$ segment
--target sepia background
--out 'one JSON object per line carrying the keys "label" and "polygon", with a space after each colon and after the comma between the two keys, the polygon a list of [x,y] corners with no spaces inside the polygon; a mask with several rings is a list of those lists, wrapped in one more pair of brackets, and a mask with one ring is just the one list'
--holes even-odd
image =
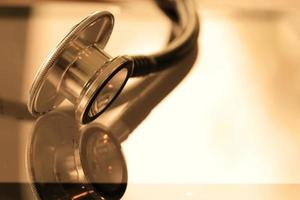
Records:
{"label": "sepia background", "polygon": [[[128,168],[129,184],[123,199],[198,199],[202,200],[224,199],[295,200],[300,198],[300,54],[300,3],[295,0],[254,1],[244,0],[198,0],[197,5],[201,26],[197,56],[181,61],[172,69],[141,80],[132,80],[127,89],[138,83],[144,83],[136,93],[120,96],[131,100],[112,109],[97,121],[108,127],[120,140]],[[113,13],[116,18],[115,30],[105,50],[113,55],[151,53],[163,48],[168,41],[171,24],[152,1],[101,1],[95,2],[51,1],[0,1],[0,78],[0,122],[1,126],[0,155],[0,183],[30,183],[26,158],[26,151],[35,124],[26,107],[30,87],[36,71],[49,52],[75,24],[91,12],[107,10]],[[30,199],[30,191],[22,188],[5,189],[0,189],[1,194],[8,199]]]}

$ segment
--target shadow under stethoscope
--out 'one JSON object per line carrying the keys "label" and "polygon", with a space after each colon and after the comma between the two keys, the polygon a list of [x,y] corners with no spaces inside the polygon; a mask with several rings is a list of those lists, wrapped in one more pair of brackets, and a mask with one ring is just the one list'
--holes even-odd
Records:
{"label": "shadow under stethoscope", "polygon": [[[34,190],[36,195],[43,200],[54,199],[120,199],[125,192],[127,184],[127,169],[125,159],[121,149],[120,143],[126,139],[129,135],[147,116],[154,107],[177,86],[188,73],[196,60],[198,51],[196,44],[195,49],[187,56],[176,64],[170,69],[142,80],[136,80],[136,83],[130,85],[109,110],[93,123],[85,126],[78,125],[74,117],[74,111],[68,107],[62,107],[57,111],[51,112],[39,118],[36,123],[30,142],[28,149],[28,163]],[[121,111],[116,110],[119,106],[126,105]]]}
{"label": "shadow under stethoscope", "polygon": [[[113,134],[118,138],[120,142],[124,141],[143,121],[156,106],[179,84],[187,75],[196,62],[198,51],[198,47],[196,43],[193,51],[191,51],[189,55],[175,63],[173,67],[160,73],[141,80],[135,80],[135,82],[129,85],[109,110],[99,117],[97,121],[108,126]],[[117,107],[123,108],[118,111]]]}

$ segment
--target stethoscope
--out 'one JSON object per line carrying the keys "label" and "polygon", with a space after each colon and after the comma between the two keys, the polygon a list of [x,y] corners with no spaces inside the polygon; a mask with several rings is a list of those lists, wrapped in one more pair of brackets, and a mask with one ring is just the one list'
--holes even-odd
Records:
{"label": "stethoscope", "polygon": [[[146,75],[162,73],[156,73],[184,62],[186,56],[194,53],[199,29],[198,19],[192,0],[179,0],[177,1],[158,1],[159,5],[175,24],[168,47],[162,52],[147,56],[122,56],[113,58],[103,51],[113,28],[113,16],[107,12],[95,13],[89,16],[76,26],[72,30],[49,56],[44,64],[37,74],[31,90],[28,108],[33,115],[44,115],[37,121],[31,141],[28,160],[36,194],[42,199],[61,198],[65,195],[66,199],[120,199],[126,190],[127,176],[126,164],[120,146],[111,131],[99,125],[92,123],[83,128],[78,128],[83,124],[87,124],[98,118],[97,123],[111,113],[107,109],[121,92],[130,77],[150,77],[146,83],[153,86],[153,90],[147,91],[143,98],[149,98],[148,93],[152,93],[166,78],[160,77],[156,79]],[[120,178],[113,186],[105,187],[101,183],[101,177],[92,177],[92,171],[89,166],[91,159],[87,152],[98,145],[92,143],[96,140],[101,141],[105,144],[109,141],[110,147],[114,147],[113,155],[118,156]],[[127,109],[124,115],[118,117],[109,128],[121,129],[118,138],[125,138],[131,130],[124,130],[124,124],[128,117],[126,113],[134,113],[139,107]],[[56,108],[65,98],[75,105],[76,120],[59,112],[47,112]],[[63,129],[72,127],[72,131],[55,131],[55,126],[60,123],[67,125]],[[176,72],[171,72],[166,76],[173,76],[175,80],[182,77],[176,77]],[[45,157],[51,158],[52,162],[40,162]],[[77,173],[75,177],[68,173],[73,170]],[[124,91],[129,98],[136,93],[128,94],[128,91]],[[55,148],[53,152],[48,151],[50,147]],[[134,99],[133,104],[139,105]],[[49,123],[50,118],[55,122]],[[45,135],[46,130],[51,131]],[[102,145],[105,149],[108,145]],[[105,156],[111,156],[108,152]],[[119,131],[113,130],[114,134]]]}
{"label": "stethoscope", "polygon": [[70,101],[75,107],[75,114],[77,121],[83,124],[88,124],[97,118],[109,107],[122,91],[129,78],[146,76],[166,69],[190,52],[195,45],[197,40],[199,28],[198,18],[195,10],[195,6],[193,0],[170,0],[166,1],[156,1],[160,7],[174,23],[176,27],[173,32],[171,40],[167,47],[160,52],[151,55],[121,56],[114,58],[104,51],[106,45],[112,32],[114,22],[114,18],[112,14],[108,12],[96,12],[87,17],[72,29],[70,32],[50,54],[39,70],[36,76],[31,89],[28,104],[29,111],[35,116],[44,114],[56,108],[66,99]]}
{"label": "stethoscope", "polygon": [[[69,106],[63,106],[38,118],[34,127],[27,150],[27,159],[28,173],[32,182],[32,192],[34,196],[32,199],[50,200],[55,199],[74,199],[78,200],[85,199],[120,199],[126,191],[128,179],[128,175],[126,161],[120,144],[127,139],[134,130],[160,101],[187,75],[194,63],[197,57],[197,47],[190,54],[177,63],[173,65],[172,69],[164,71],[158,75],[152,76],[136,85],[131,85],[114,104],[111,109],[109,109],[95,121],[86,125],[81,125],[73,116],[73,109]],[[88,167],[93,160],[98,161],[101,165],[97,168]],[[93,155],[86,153],[95,148],[99,150]],[[118,107],[122,107],[125,103],[126,107],[120,112]],[[94,141],[99,141],[97,146]],[[91,179],[90,175],[95,175]],[[151,95],[155,92],[155,96]]]}

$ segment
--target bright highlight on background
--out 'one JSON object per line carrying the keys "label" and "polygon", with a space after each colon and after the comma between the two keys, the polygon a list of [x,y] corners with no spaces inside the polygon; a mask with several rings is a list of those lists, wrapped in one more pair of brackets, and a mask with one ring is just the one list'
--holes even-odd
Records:
{"label": "bright highlight on background", "polygon": [[300,106],[299,100],[300,62],[300,38],[296,28],[290,24],[289,17],[292,13],[277,11],[254,11],[218,12],[201,10],[201,20],[200,53],[198,61],[191,73],[178,88],[159,105],[127,141],[124,146],[128,161],[129,168],[132,169],[130,180],[135,183],[268,183],[300,183],[299,160],[300,147],[299,142],[299,112],[295,112]]}

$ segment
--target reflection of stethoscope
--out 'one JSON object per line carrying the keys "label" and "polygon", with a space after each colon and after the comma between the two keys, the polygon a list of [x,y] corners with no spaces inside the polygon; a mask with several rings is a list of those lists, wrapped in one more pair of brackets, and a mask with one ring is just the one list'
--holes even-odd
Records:
{"label": "reflection of stethoscope", "polygon": [[28,151],[28,161],[31,177],[34,182],[33,189],[35,195],[40,199],[45,200],[62,199],[60,200],[107,199],[120,199],[123,195],[126,189],[127,183],[127,168],[118,139],[98,123],[94,123],[82,128],[80,128],[74,118],[65,112],[52,112],[40,118],[39,118],[34,129]]}
{"label": "reflection of stethoscope", "polygon": [[195,6],[192,0],[170,0],[166,1],[157,1],[160,6],[163,10],[172,20],[177,28],[173,33],[172,41],[168,45],[165,50],[155,54],[146,56],[121,56],[114,59],[103,50],[112,32],[114,17],[108,12],[95,13],[89,16],[76,26],[72,30],[50,55],[45,63],[38,73],[31,89],[28,107],[31,113],[35,115],[40,115],[49,111],[55,108],[66,98],[75,105],[75,109],[76,119],[81,123],[86,124],[94,120],[106,110],[116,98],[122,90],[130,77],[145,76],[152,73],[160,71],[168,67],[172,62],[176,62],[190,52],[197,40],[199,27],[197,15],[195,11]]}

